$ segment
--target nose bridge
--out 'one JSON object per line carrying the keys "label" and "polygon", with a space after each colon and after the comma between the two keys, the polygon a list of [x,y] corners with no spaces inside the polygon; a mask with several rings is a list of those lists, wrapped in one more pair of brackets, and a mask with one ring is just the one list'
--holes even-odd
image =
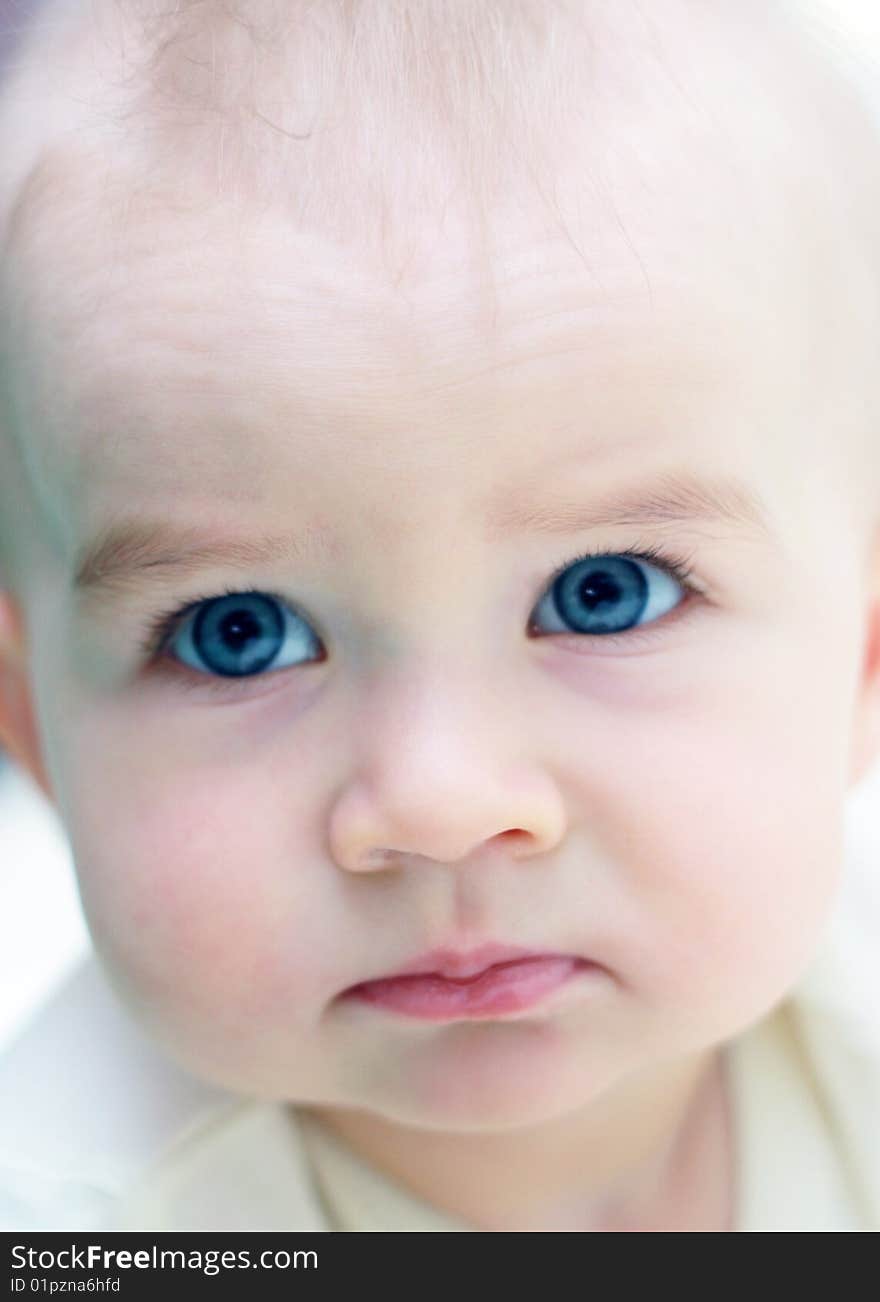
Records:
{"label": "nose bridge", "polygon": [[432,528],[426,535],[388,546],[384,552],[380,578],[367,573],[361,582],[359,608],[368,622],[369,635],[367,639],[373,683],[378,692],[417,693],[419,683],[433,675],[456,675],[461,688],[478,667],[474,664],[481,642],[485,642],[492,604],[492,592],[486,566],[473,557],[465,560],[443,541],[456,537],[452,528],[442,531]]}
{"label": "nose bridge", "polygon": [[362,769],[376,789],[383,788],[392,799],[393,793],[411,787],[409,802],[423,798],[429,781],[439,793],[446,782],[457,787],[472,768],[488,780],[496,762],[492,755],[502,751],[510,757],[510,701],[504,700],[497,681],[493,684],[480,656],[472,647],[456,655],[448,647],[427,652],[424,645],[401,654],[374,677],[372,688],[367,691],[356,746]]}
{"label": "nose bridge", "polygon": [[410,856],[450,863],[462,860],[494,838],[515,836],[518,855],[548,844],[560,833],[563,816],[561,797],[537,758],[528,754],[528,738],[501,681],[473,650],[459,656],[439,650],[427,655],[422,651],[402,656],[375,675],[363,692],[352,723],[354,764],[350,779],[336,803],[330,824],[337,860],[349,868],[361,868]]}

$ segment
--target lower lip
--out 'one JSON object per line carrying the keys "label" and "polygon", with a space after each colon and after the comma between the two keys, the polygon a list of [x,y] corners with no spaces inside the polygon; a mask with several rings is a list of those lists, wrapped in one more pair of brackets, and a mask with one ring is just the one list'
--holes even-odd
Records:
{"label": "lower lip", "polygon": [[477,1018],[518,1011],[534,1006],[577,974],[586,970],[596,970],[596,965],[576,958],[544,956],[495,965],[475,977],[459,980],[445,978],[436,974],[391,978],[363,983],[346,992],[349,997],[424,1020],[437,1022]]}

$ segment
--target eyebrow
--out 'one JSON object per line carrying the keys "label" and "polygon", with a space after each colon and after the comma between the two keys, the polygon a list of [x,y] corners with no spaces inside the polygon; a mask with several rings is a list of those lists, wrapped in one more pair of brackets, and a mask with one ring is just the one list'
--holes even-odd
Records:
{"label": "eyebrow", "polygon": [[734,531],[752,533],[757,541],[768,543],[776,541],[770,508],[757,490],[739,477],[701,477],[688,470],[678,470],[655,476],[649,484],[616,492],[595,502],[559,501],[536,507],[510,500],[496,504],[490,518],[490,540],[504,540],[518,532],[556,533],[625,525],[636,527],[678,526],[690,524],[725,527]]}
{"label": "eyebrow", "polygon": [[[100,605],[122,594],[192,576],[211,565],[243,570],[333,555],[337,549],[325,528],[307,527],[297,532],[243,539],[207,534],[202,527],[177,525],[152,518],[135,517],[110,523],[79,555],[74,566],[74,589],[81,600]],[[775,542],[769,508],[756,490],[740,478],[702,479],[687,470],[663,474],[646,486],[613,494],[593,502],[568,498],[536,506],[514,500],[495,501],[488,514],[487,541],[503,541],[522,533],[560,534],[606,527],[667,527],[698,524],[723,527],[752,535],[757,542]]]}
{"label": "eyebrow", "polygon": [[180,525],[151,517],[134,517],[111,522],[79,555],[74,567],[74,590],[81,600],[98,605],[130,592],[190,577],[213,565],[242,570],[286,563],[300,563],[310,558],[325,557],[335,552],[333,541],[324,529],[306,527],[298,531],[255,538],[224,537],[201,526]]}

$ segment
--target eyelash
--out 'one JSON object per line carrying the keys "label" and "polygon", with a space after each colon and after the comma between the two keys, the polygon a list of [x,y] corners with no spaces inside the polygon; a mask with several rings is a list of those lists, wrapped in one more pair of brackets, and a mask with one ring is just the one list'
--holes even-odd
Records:
{"label": "eyelash", "polygon": [[[578,564],[611,556],[644,561],[664,571],[678,582],[688,595],[694,595],[700,591],[692,581],[694,576],[690,556],[684,556],[653,544],[647,544],[635,550],[579,553],[561,564],[551,575],[545,590],[549,589],[564,572]],[[138,645],[140,658],[149,663],[161,656],[177,629],[187,616],[205,603],[240,594],[241,587],[228,586],[220,590],[204,593],[183,605],[148,618]],[[194,683],[182,673],[174,673],[188,687],[228,694],[235,681],[206,674],[199,675],[205,682]],[[643,629],[636,628],[617,634],[601,635],[601,641],[612,645],[622,640],[629,643],[654,637],[653,626]],[[290,602],[283,594],[260,587],[260,594],[273,598],[281,607],[289,607]],[[241,684],[252,684],[267,675],[257,675],[240,679]],[[589,637],[585,634],[572,633],[568,636],[584,641]],[[567,636],[563,632],[555,636]],[[180,665],[180,671],[188,667]]]}

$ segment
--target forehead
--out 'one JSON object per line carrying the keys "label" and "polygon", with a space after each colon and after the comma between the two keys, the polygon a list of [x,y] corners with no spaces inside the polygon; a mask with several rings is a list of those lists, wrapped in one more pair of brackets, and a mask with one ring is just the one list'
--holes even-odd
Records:
{"label": "forehead", "polygon": [[802,313],[782,318],[792,259],[763,258],[761,299],[749,294],[741,271],[755,244],[719,217],[713,226],[682,196],[680,205],[654,206],[650,220],[597,207],[578,225],[507,212],[496,216],[490,245],[478,248],[464,218],[451,213],[413,238],[406,274],[393,281],[356,246],[339,246],[272,213],[241,219],[219,207],[182,215],[159,195],[131,204],[121,175],[98,178],[82,159],[55,161],[19,223],[7,277],[17,293],[16,317],[35,376],[29,393],[44,406],[33,427],[55,429],[83,481],[166,492],[188,468],[198,483],[221,493],[231,480],[241,495],[247,470],[258,495],[280,454],[316,468],[316,441],[329,468],[336,443],[345,456],[358,441],[362,459],[372,445],[402,471],[408,461],[490,457],[495,448],[513,462],[519,446],[509,438],[527,400],[535,436],[556,459],[590,446],[622,447],[638,435],[670,433],[709,401],[746,401],[761,385],[761,362],[771,348],[776,368],[800,370],[809,335]]}
{"label": "forehead", "polygon": [[803,451],[812,399],[803,380],[833,349],[816,335],[834,323],[815,270],[838,234],[821,185],[808,195],[806,179],[817,161],[785,146],[788,122],[741,111],[735,99],[672,106],[668,86],[662,112],[652,115],[619,104],[581,150],[558,156],[550,203],[519,190],[497,195],[480,244],[448,198],[440,221],[404,213],[393,275],[358,238],[359,227],[383,218],[384,197],[344,188],[336,197],[334,237],[278,207],[246,214],[222,202],[181,203],[184,177],[167,176],[153,189],[135,180],[135,172],[67,139],[45,151],[14,211],[5,270],[26,355],[34,436],[45,443],[44,465],[69,513],[85,518],[122,494],[168,502],[185,497],[263,503],[284,467],[305,495],[358,499],[392,475],[402,497],[425,484],[458,496],[504,474],[530,473],[540,459],[561,468],[570,458],[650,456],[653,448],[716,458],[750,442],[781,450],[780,429],[799,424]]}

